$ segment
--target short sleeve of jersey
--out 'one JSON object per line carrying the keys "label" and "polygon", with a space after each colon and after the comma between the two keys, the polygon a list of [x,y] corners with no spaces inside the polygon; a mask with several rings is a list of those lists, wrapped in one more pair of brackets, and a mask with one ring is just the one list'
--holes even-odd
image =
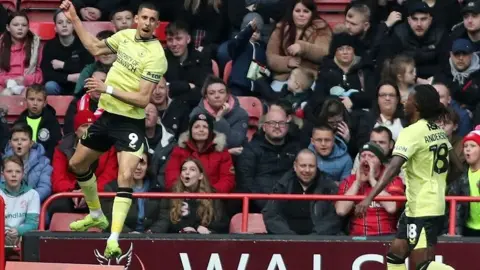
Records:
{"label": "short sleeve of jersey", "polygon": [[117,53],[120,42],[122,40],[124,33],[124,31],[120,31],[118,32],[104,40],[104,41],[107,46],[113,53]]}
{"label": "short sleeve of jersey", "polygon": [[145,64],[145,67],[141,76],[141,78],[150,82],[157,84],[165,73],[166,73],[168,65],[167,62],[165,55],[163,51],[164,50],[160,50],[159,54],[162,54],[159,56],[154,56],[153,54]]}
{"label": "short sleeve of jersey", "polygon": [[418,139],[416,135],[412,130],[412,129],[407,128],[403,130],[402,130],[399,135],[395,144],[395,147],[393,152],[392,155],[394,155],[402,157],[406,160],[408,160],[416,151]]}

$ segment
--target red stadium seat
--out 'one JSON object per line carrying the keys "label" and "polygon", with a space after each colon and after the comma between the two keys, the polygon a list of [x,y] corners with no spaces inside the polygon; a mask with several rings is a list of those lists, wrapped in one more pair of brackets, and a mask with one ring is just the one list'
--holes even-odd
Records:
{"label": "red stadium seat", "polygon": [[345,15],[340,13],[334,14],[336,13],[322,13],[320,14],[321,18],[322,18],[327,21],[331,28],[333,28],[338,24],[343,24],[345,20]]}
{"label": "red stadium seat", "polygon": [[224,70],[223,79],[225,83],[229,83],[228,82],[232,69],[232,65],[233,63],[234,62],[230,61],[226,63]]}
{"label": "red stadium seat", "polygon": [[254,97],[237,97],[239,101],[241,107],[246,110],[249,116],[247,136],[249,141],[252,139],[253,135],[258,129],[260,120],[263,115],[263,106],[261,102],[258,98]]}
{"label": "red stadium seat", "polygon": [[[254,234],[266,234],[267,232],[264,222],[262,214],[248,214],[248,222],[247,233]],[[242,233],[241,229],[242,223],[242,213],[237,213],[239,214],[234,215],[232,219],[231,219],[229,232],[232,233]]]}
{"label": "red stadium seat", "polygon": [[216,61],[212,59],[211,62],[212,60],[212,70],[214,75],[218,77],[219,77],[219,69],[218,65]]}
{"label": "red stadium seat", "polygon": [[54,24],[51,20],[47,22],[30,22],[29,26],[31,31],[38,36],[39,36],[42,41],[50,40],[54,38],[56,34],[54,26]]}
{"label": "red stadium seat", "polygon": [[61,0],[21,0],[20,3],[20,8],[23,9],[49,9],[53,10],[57,9],[60,5],[61,4]]}
{"label": "red stadium seat", "polygon": [[0,5],[2,5],[7,9],[12,10],[10,11],[15,11],[17,8],[17,1],[15,0],[0,0]]}
{"label": "red stadium seat", "polygon": [[[0,97],[1,103],[2,105],[6,105],[8,109],[7,121],[11,124],[18,119],[20,115],[26,108],[26,102],[24,96],[6,96],[4,97]],[[49,96],[47,99],[48,104],[50,104],[56,111],[57,118],[61,125],[63,124],[67,109],[69,105],[73,98],[73,96]]]}
{"label": "red stadium seat", "polygon": [[315,1],[317,5],[318,11],[323,12],[334,12],[332,11],[340,12],[344,12],[344,11],[346,7],[350,2],[350,0],[315,0]]}
{"label": "red stadium seat", "polygon": [[167,42],[166,41],[166,36],[165,32],[167,25],[168,27],[169,22],[160,22],[160,24],[155,31],[155,36],[163,43]]}
{"label": "red stadium seat", "polygon": [[[55,213],[52,218],[50,225],[50,231],[55,232],[59,232],[64,231],[68,232],[71,231],[69,227],[70,223],[80,219],[83,219],[86,215],[87,214],[66,213]],[[88,231],[91,232],[100,232],[100,230],[98,229],[93,228]]]}
{"label": "red stadium seat", "polygon": [[83,24],[86,30],[90,33],[95,36],[100,32],[105,30],[109,30],[115,32],[115,28],[113,24],[109,21],[103,21],[101,22],[83,22]]}

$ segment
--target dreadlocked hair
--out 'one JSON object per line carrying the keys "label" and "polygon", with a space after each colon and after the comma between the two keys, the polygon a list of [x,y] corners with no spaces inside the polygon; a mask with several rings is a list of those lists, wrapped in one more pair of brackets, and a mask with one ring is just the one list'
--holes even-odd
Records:
{"label": "dreadlocked hair", "polygon": [[418,85],[414,87],[415,96],[414,96],[417,108],[419,112],[421,118],[426,120],[429,122],[435,122],[440,119],[444,117],[448,114],[448,110],[440,101],[440,97],[438,93],[435,88],[431,85]]}

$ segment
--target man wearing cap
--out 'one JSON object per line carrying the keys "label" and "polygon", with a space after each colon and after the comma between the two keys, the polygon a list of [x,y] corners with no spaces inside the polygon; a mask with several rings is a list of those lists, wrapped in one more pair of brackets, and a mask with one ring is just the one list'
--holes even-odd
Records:
{"label": "man wearing cap", "polygon": [[[74,128],[75,132],[65,135],[58,145],[55,148],[52,163],[53,170],[51,178],[52,188],[53,193],[66,192],[81,192],[74,174],[69,170],[68,163],[74,152],[77,144],[87,129],[96,119],[93,112],[86,110],[82,110],[77,113],[74,119]],[[92,167],[97,177],[97,188],[99,192],[103,191],[106,184],[116,179],[118,171],[117,155],[113,146],[110,150],[102,154],[97,162]],[[53,202],[49,208],[50,217],[53,213],[64,212],[77,212],[88,213],[88,209],[83,198],[63,198]]]}
{"label": "man wearing cap", "polygon": [[[380,178],[385,168],[383,164],[387,160],[382,148],[373,142],[367,142],[360,150],[360,166],[356,173],[351,175],[342,182],[339,187],[338,195],[365,195],[370,192]],[[396,231],[398,216],[397,212],[403,204],[402,202],[389,202],[372,202],[364,217],[351,216],[350,223],[349,234],[353,236],[366,236],[393,235]],[[382,191],[380,196],[404,196],[404,186],[400,177],[396,176],[390,184]],[[337,201],[335,205],[337,215],[346,217],[350,216],[355,205],[355,202],[349,201]]]}
{"label": "man wearing cap", "polygon": [[480,2],[476,0],[470,0],[464,4],[462,11],[463,18],[463,22],[453,27],[450,36],[450,41],[451,43],[455,40],[462,38],[470,40],[473,44],[474,52],[480,51]]}
{"label": "man wearing cap", "polygon": [[445,44],[448,42],[448,33],[443,27],[432,24],[432,17],[431,8],[424,2],[415,2],[409,5],[407,22],[403,22],[394,28],[392,35],[380,49],[379,58],[379,63],[383,63],[385,59],[392,58],[399,54],[404,54],[413,57],[415,61],[418,80],[418,83],[427,83],[427,80],[437,73],[439,65],[447,61]]}

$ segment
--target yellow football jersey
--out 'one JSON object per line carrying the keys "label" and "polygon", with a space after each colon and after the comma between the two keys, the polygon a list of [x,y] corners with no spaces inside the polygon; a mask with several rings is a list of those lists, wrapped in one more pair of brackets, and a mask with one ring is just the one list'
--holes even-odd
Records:
{"label": "yellow football jersey", "polygon": [[404,165],[406,182],[406,192],[407,200],[405,214],[409,217],[439,216],[445,214],[445,197],[446,181],[449,165],[449,152],[452,147],[444,130],[436,125],[422,119],[402,130],[395,144],[393,155],[399,156],[407,159]]}
{"label": "yellow football jersey", "polygon": [[[154,83],[158,83],[167,69],[167,62],[162,45],[155,37],[148,40],[136,39],[136,29],[127,29],[118,32],[105,40],[106,45],[117,55],[117,59],[113,64],[107,75],[105,84],[116,89],[129,92],[138,92],[141,78]],[[126,103],[108,94],[102,94],[99,101],[99,107],[111,113],[120,115],[136,119],[141,119],[145,118],[145,113],[144,108],[140,108]]]}

